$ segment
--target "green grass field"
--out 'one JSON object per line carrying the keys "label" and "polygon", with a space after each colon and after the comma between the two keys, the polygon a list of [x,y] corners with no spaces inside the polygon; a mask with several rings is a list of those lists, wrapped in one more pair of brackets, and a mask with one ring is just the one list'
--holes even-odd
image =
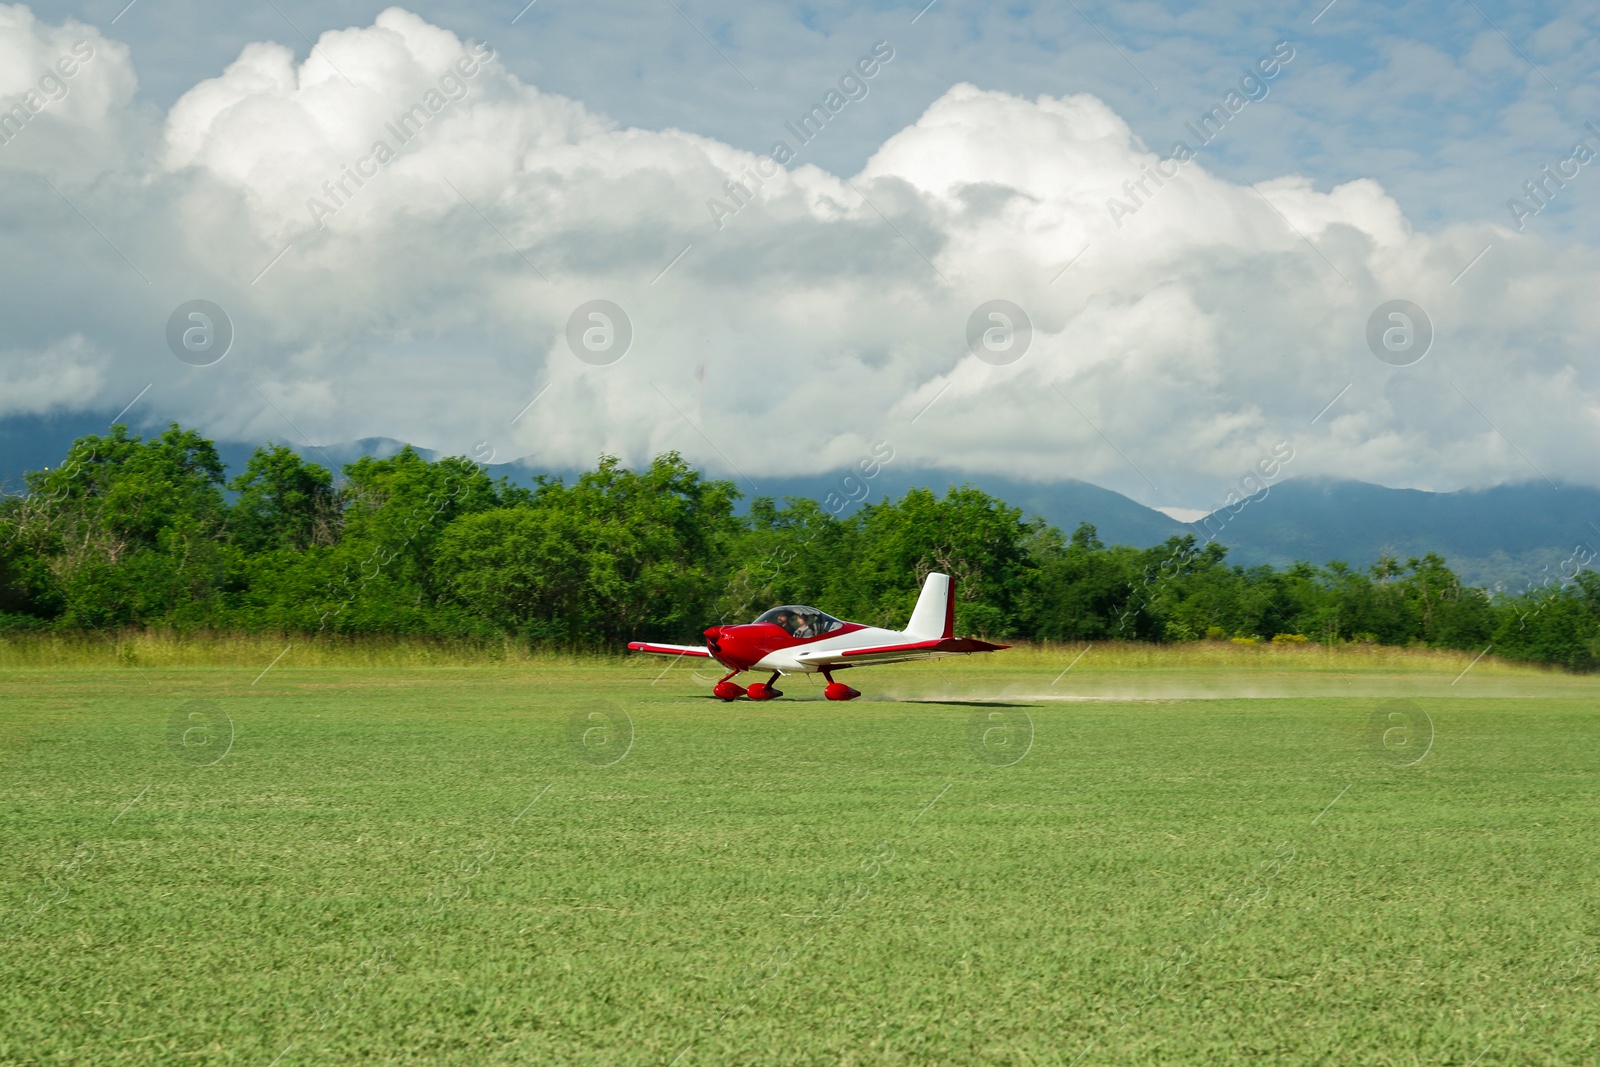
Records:
{"label": "green grass field", "polygon": [[851,672],[867,699],[833,705],[802,678],[785,683],[790,700],[722,705],[689,667],[654,658],[498,661],[295,649],[264,674],[271,642],[206,653],[143,646],[85,651],[0,647],[0,744],[5,862],[0,878],[0,1062],[11,1063],[846,1064],[1574,1064],[1600,1061],[1600,681],[1445,655],[1318,649],[1090,649],[1063,648]]}

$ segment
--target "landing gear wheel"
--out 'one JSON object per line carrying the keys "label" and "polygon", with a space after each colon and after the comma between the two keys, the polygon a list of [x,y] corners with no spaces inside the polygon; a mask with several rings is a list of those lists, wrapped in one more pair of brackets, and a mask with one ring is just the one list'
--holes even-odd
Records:
{"label": "landing gear wheel", "polygon": [[834,680],[831,673],[827,668],[823,668],[822,672],[827,682],[824,692],[826,699],[833,701],[847,701],[862,696],[859,691],[849,686]]}
{"label": "landing gear wheel", "polygon": [[760,701],[769,700],[783,695],[781,691],[776,688],[776,683],[781,673],[774,671],[765,683],[753,683],[748,690],[748,695],[751,700]]}
{"label": "landing gear wheel", "polygon": [[714,695],[726,702],[731,702],[746,694],[747,690],[731,680],[739,671],[735,670],[730,672],[717,682],[713,689]]}

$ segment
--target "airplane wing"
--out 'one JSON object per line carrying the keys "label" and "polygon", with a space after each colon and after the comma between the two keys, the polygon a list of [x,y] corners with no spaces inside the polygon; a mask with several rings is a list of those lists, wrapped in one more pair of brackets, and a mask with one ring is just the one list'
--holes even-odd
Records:
{"label": "airplane wing", "polygon": [[691,646],[651,643],[650,642],[629,642],[628,647],[631,651],[665,655],[684,656],[710,657],[710,651],[703,646]]}
{"label": "airplane wing", "polygon": [[854,664],[885,663],[924,659],[937,656],[965,654],[994,651],[1010,647],[969,638],[939,638],[851,649],[806,651],[798,652],[795,658],[806,665],[841,667]]}

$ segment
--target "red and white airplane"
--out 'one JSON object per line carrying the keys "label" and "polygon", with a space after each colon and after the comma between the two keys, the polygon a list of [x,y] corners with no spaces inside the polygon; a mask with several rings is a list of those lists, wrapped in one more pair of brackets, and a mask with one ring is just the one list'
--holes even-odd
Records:
{"label": "red and white airplane", "polygon": [[[830,700],[850,700],[861,695],[858,690],[834,680],[831,672],[857,666],[999,650],[1009,647],[975,639],[954,637],[951,579],[945,574],[929,573],[905,631],[895,631],[839,620],[806,605],[789,605],[772,608],[750,624],[714,626],[706,630],[704,647],[630,641],[629,650],[645,653],[713,658],[730,670],[713,688],[714,695],[728,702],[745,695],[758,702],[783,695],[775,686],[781,674],[822,673],[828,682],[823,694]],[[770,679],[745,687],[730,680],[746,670],[772,671]]]}

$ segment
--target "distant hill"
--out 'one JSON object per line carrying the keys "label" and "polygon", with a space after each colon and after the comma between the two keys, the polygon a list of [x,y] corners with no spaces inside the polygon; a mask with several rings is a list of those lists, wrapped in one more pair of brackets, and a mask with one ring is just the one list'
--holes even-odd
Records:
{"label": "distant hill", "polygon": [[[1093,522],[1103,543],[1145,546],[1159,543],[1172,536],[1191,532],[1188,526],[1113,491],[1073,479],[1043,484],[984,474],[937,469],[896,467],[892,462],[864,484],[871,502],[901,495],[911,487],[928,487],[941,494],[948,488],[968,483],[1024,511],[1024,518],[1039,516],[1069,535],[1082,522]],[[746,495],[811,497],[823,501],[831,491],[844,496],[845,477],[850,475],[854,486],[860,477],[848,470],[822,475],[784,478],[767,476],[755,478],[760,493],[753,493],[748,484],[739,483]]]}
{"label": "distant hill", "polygon": [[[63,460],[72,442],[80,437],[108,432],[111,419],[116,413],[114,409],[107,412],[75,412],[46,415],[16,415],[0,419],[0,490],[14,494],[23,491],[23,477],[26,472],[55,466]],[[252,449],[246,446],[242,454],[247,456]]]}
{"label": "distant hill", "polygon": [[1298,560],[1321,563],[1337,559],[1364,566],[1387,554],[1402,559],[1437,551],[1470,584],[1516,592],[1558,570],[1581,544],[1586,555],[1600,550],[1600,490],[1574,486],[1553,488],[1544,481],[1448,493],[1389,488],[1358,481],[1327,479],[1288,479],[1253,500],[1221,527],[1219,513],[1210,528],[1220,530],[1217,540],[1229,546],[1232,563],[1283,566]]}

